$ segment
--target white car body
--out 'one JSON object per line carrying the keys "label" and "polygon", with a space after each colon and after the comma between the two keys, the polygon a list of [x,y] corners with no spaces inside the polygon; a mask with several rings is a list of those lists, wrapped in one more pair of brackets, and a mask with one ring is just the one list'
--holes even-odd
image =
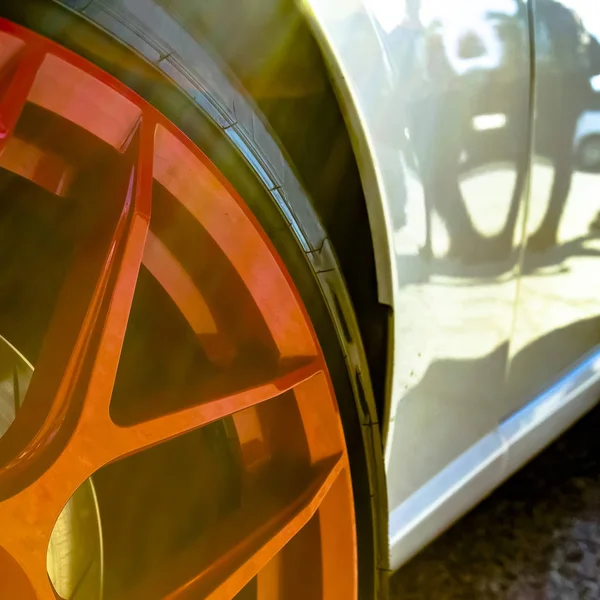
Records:
{"label": "white car body", "polygon": [[[509,250],[498,259],[463,266],[445,256],[450,240],[442,222],[427,213],[423,181],[403,160],[406,142],[404,110],[418,87],[409,85],[416,68],[408,59],[410,51],[398,41],[420,38],[436,18],[457,83],[467,72],[496,70],[503,51],[494,18],[521,19],[521,36],[546,25],[530,4],[487,0],[476,7],[466,0],[451,3],[425,0],[411,13],[409,3],[378,0],[303,0],[302,6],[327,59],[352,136],[366,196],[375,249],[380,301],[393,309],[393,346],[389,360],[384,434],[389,508],[389,536],[391,567],[396,569],[563,431],[596,402],[600,388],[600,338],[592,334],[584,341],[568,331],[600,314],[598,247],[596,239],[585,239],[587,224],[600,206],[590,187],[600,185],[597,175],[574,174],[557,239],[540,253],[524,244],[549,205],[553,166],[533,149],[525,168],[532,178],[511,211],[511,187],[519,175],[519,165],[502,158],[486,161],[486,169],[460,175],[460,186],[471,221],[485,239],[497,234],[511,217],[514,225]],[[509,374],[519,370],[518,352],[526,353],[557,330],[566,333],[562,344],[573,346],[563,361],[547,358],[561,352],[562,346],[541,350],[529,363],[536,375],[515,394]],[[584,112],[577,122],[574,143],[600,128],[600,112]],[[459,58],[457,40],[470,32],[479,37],[480,48],[471,61]],[[434,264],[418,250],[426,242],[427,219],[431,219]],[[588,256],[560,256],[560,247],[582,243]],[[597,31],[600,13],[587,11],[582,27]],[[534,115],[545,100],[542,88],[536,97],[526,84],[523,89],[534,101]],[[530,59],[525,51],[519,60],[529,83]],[[439,141],[434,130],[429,141],[430,153]],[[524,123],[529,119],[526,101],[523,106]],[[426,81],[426,71],[416,75]],[[417,119],[427,120],[417,109]],[[550,9],[562,9],[557,1]]]}

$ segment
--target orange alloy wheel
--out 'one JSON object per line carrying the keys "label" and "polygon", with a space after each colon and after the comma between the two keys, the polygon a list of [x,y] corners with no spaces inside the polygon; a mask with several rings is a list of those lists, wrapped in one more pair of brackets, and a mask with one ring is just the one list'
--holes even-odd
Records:
{"label": "orange alloy wheel", "polygon": [[0,20],[0,336],[0,599],[191,598],[262,600],[350,600],[357,597],[356,537],[349,465],[341,422],[325,361],[309,318],[285,266],[247,206],[204,154],[159,112],[118,81],[72,52],[8,21]]}

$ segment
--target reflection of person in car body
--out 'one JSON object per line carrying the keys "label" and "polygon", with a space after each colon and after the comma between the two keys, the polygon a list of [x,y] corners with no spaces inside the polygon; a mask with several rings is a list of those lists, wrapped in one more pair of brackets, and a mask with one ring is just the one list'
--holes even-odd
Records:
{"label": "reflection of person in car body", "polygon": [[431,217],[434,209],[446,225],[450,239],[449,255],[459,255],[463,251],[456,246],[462,242],[467,246],[476,245],[482,241],[464,204],[458,182],[459,162],[463,144],[463,133],[468,124],[468,116],[464,114],[465,103],[464,92],[453,80],[455,76],[446,55],[441,37],[438,32],[428,32],[425,41],[425,68],[430,80],[424,83],[424,87],[429,87],[412,107],[409,116],[411,138],[424,188],[424,196],[427,221],[427,234],[424,255],[431,255]]}
{"label": "reflection of person in car body", "polygon": [[[443,19],[429,25],[422,41],[424,48],[422,69],[427,76],[408,112],[411,143],[423,183],[428,227],[424,254],[431,255],[430,219],[434,209],[445,224],[450,240],[448,255],[463,259],[485,260],[505,256],[512,242],[521,197],[527,174],[527,134],[529,69],[527,63],[527,33],[521,29],[528,21],[519,2],[516,14],[484,12],[457,36]],[[535,153],[550,157],[555,171],[547,209],[541,224],[529,241],[530,249],[542,249],[555,245],[559,225],[570,188],[574,167],[572,146],[575,128],[580,115],[600,103],[591,88],[590,77],[600,72],[600,43],[588,34],[575,13],[556,0],[538,0],[536,37],[537,67]],[[480,163],[508,160],[516,166],[517,176],[509,211],[503,230],[492,238],[483,237],[477,230],[466,208],[459,184],[462,154],[469,153]],[[478,140],[480,134],[472,131],[472,119],[475,114],[503,113],[507,118],[507,126],[493,139]],[[600,215],[593,225],[600,225]]]}
{"label": "reflection of person in car body", "polygon": [[[424,189],[425,205],[428,224],[424,255],[431,255],[431,245],[429,220],[434,209],[444,223],[451,242],[446,256],[477,261],[505,256],[511,247],[520,199],[525,180],[527,160],[528,72],[526,60],[522,58],[527,49],[526,17],[520,4],[514,2],[514,14],[481,9],[468,24],[454,18],[450,12],[431,22],[427,28],[423,41],[423,72],[427,75],[419,94],[415,94],[409,116],[411,139]],[[505,226],[497,236],[486,237],[479,232],[467,210],[459,183],[465,155],[481,163],[507,161],[515,166],[517,177]],[[505,114],[507,125],[499,131],[486,133],[482,143],[481,134],[473,131],[473,119],[477,114]]]}
{"label": "reflection of person in car body", "polygon": [[584,111],[594,109],[599,103],[591,87],[590,78],[600,72],[600,45],[594,37],[589,35],[575,13],[556,0],[538,0],[536,7],[537,78],[536,99],[537,111],[535,153],[551,158],[554,171],[548,206],[538,230],[528,239],[528,246],[533,249],[546,249],[556,244],[559,226],[570,190],[574,169],[573,142],[575,129],[579,118]]}

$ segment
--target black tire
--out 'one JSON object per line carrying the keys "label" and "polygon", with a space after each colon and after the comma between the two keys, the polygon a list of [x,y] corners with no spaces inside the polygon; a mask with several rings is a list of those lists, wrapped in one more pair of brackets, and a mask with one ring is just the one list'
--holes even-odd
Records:
{"label": "black tire", "polygon": [[388,559],[387,530],[387,499],[381,442],[374,399],[357,322],[335,255],[324,230],[286,155],[282,151],[253,103],[239,91],[224,67],[216,64],[213,56],[202,46],[207,70],[218,75],[206,80],[196,89],[191,89],[191,80],[176,79],[185,75],[187,65],[172,61],[180,70],[169,77],[150,60],[159,46],[146,37],[156,32],[134,30],[108,13],[82,13],[91,2],[67,0],[69,7],[47,0],[23,0],[3,4],[0,15],[37,32],[72,50],[111,74],[152,104],[194,141],[234,186],[254,213],[271,239],[290,272],[307,308],[323,349],[338,398],[350,460],[356,513],[359,556],[359,593],[361,600],[387,599]]}

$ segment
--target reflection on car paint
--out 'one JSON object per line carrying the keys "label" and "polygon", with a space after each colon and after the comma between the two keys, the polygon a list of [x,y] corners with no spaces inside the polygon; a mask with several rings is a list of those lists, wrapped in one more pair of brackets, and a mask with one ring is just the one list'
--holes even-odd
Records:
{"label": "reflection on car paint", "polygon": [[[525,4],[516,0],[446,3],[423,0],[419,14],[419,36],[415,36],[414,22],[409,32],[413,51],[395,55],[411,73],[415,73],[403,105],[407,133],[402,158],[405,176],[404,216],[398,220],[394,239],[398,265],[399,299],[397,334],[399,341],[394,370],[401,383],[399,396],[394,398],[387,452],[389,490],[391,510],[400,505],[427,481],[498,425],[505,412],[503,392],[514,313],[521,242],[519,218],[524,212],[528,162],[529,82],[530,78],[528,20]],[[401,26],[396,33],[396,50],[405,32]],[[422,444],[424,431],[436,444]],[[395,461],[395,456],[406,456],[411,460]]]}
{"label": "reflection on car paint", "polygon": [[[530,91],[528,16],[525,3],[482,1],[475,7],[465,2],[443,4],[422,0],[419,38],[410,27],[412,53],[396,54],[416,76],[403,106],[407,129],[401,162],[405,175],[405,197],[394,240],[398,263],[399,297],[397,335],[400,341],[394,367],[401,382],[401,393],[393,399],[391,425],[387,451],[391,510],[400,505],[434,476],[516,410],[544,391],[553,378],[571,367],[600,341],[599,300],[600,276],[596,258],[600,253],[600,142],[600,95],[596,90],[600,68],[600,15],[588,10],[581,14],[556,0],[538,0],[535,7],[536,87]],[[436,444],[423,444],[424,431]],[[393,460],[397,455],[411,460]]]}
{"label": "reflection on car paint", "polygon": [[548,378],[559,375],[600,342],[600,231],[597,220],[600,209],[600,161],[594,146],[600,131],[600,95],[593,84],[600,73],[600,13],[590,9],[590,2],[543,0],[536,0],[535,41],[543,40],[536,47],[536,65],[534,137],[528,212],[525,228],[527,241],[521,267],[521,277],[514,331],[511,342],[511,363],[508,382],[507,411],[515,410],[526,400],[539,393],[549,384]]}

